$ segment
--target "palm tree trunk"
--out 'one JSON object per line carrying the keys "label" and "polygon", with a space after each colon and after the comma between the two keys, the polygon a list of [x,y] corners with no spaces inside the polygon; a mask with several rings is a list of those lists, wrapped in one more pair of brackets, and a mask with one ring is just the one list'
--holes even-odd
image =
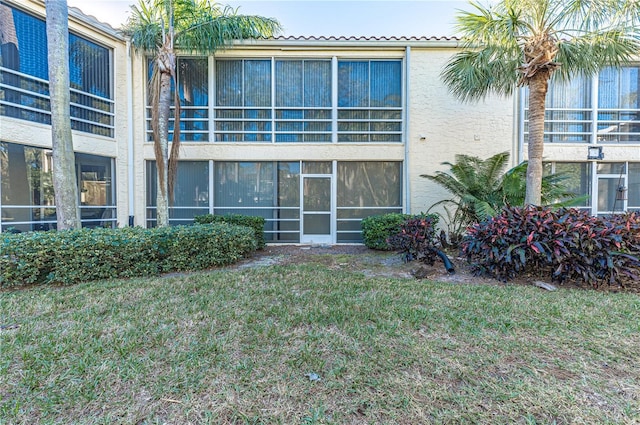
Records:
{"label": "palm tree trunk", "polygon": [[171,98],[171,74],[164,72],[160,72],[160,88],[158,102],[158,136],[156,152],[157,178],[158,185],[156,202],[157,212],[157,227],[169,226],[169,207],[168,184],[168,143]]}
{"label": "palm tree trunk", "polygon": [[545,102],[547,93],[550,74],[548,70],[539,70],[529,81],[529,129],[528,152],[528,163],[526,175],[526,184],[525,205],[541,205],[541,187],[543,168],[544,133],[545,115]]}
{"label": "palm tree trunk", "polygon": [[77,228],[81,228],[80,213],[78,207],[78,192],[70,117],[70,88],[69,65],[68,28],[68,12],[66,0],[46,0],[46,23],[49,75],[49,87],[51,110],[51,121],[53,162],[52,166],[57,218],[57,228],[61,230]]}

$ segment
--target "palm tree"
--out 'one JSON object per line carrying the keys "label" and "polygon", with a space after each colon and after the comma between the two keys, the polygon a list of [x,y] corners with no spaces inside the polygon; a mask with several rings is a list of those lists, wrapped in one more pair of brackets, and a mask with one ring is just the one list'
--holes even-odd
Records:
{"label": "palm tree", "polygon": [[169,154],[169,126],[171,102],[171,83],[176,84],[177,53],[191,53],[210,55],[220,49],[228,47],[236,40],[271,37],[281,30],[280,24],[274,19],[256,16],[238,15],[236,10],[229,7],[222,7],[207,0],[139,0],[138,6],[132,6],[132,13],[124,29],[124,33],[129,36],[135,49],[149,55],[153,55],[153,70],[149,88],[151,108],[151,120],[157,169],[158,188],[157,195],[157,226],[168,226],[168,209],[173,193],[173,181],[177,167],[180,137],[180,101],[177,88],[174,94],[175,113],[174,130],[171,149]]}
{"label": "palm tree", "polygon": [[543,161],[545,102],[551,75],[565,81],[576,75],[592,76],[606,66],[618,67],[639,53],[638,24],[640,20],[640,2],[635,0],[501,0],[496,4],[487,8],[472,0],[473,11],[460,11],[457,18],[457,27],[462,36],[464,50],[454,55],[446,65],[442,73],[443,80],[454,95],[464,101],[479,100],[492,93],[506,96],[512,94],[517,86],[529,86],[529,127],[527,180],[525,204],[540,205]]}
{"label": "palm tree", "polygon": [[61,230],[77,228],[81,227],[80,215],[78,207],[78,193],[70,116],[70,88],[69,65],[68,30],[68,10],[66,0],[46,0],[46,24],[48,55],[49,81],[53,161],[52,165],[57,221],[57,228]]}

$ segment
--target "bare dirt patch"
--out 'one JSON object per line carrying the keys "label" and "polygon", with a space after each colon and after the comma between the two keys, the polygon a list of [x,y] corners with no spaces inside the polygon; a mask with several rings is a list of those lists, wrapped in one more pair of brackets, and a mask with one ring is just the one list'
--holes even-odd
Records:
{"label": "bare dirt patch", "polygon": [[405,263],[400,253],[393,252],[373,250],[361,245],[268,245],[265,249],[255,252],[254,255],[235,264],[232,268],[243,268],[273,265],[308,264],[321,264],[333,269],[361,272],[368,276],[402,278],[413,278],[455,283],[502,284],[496,280],[475,276],[471,273],[469,265],[464,259],[451,256],[449,257],[455,268],[455,273],[448,273],[441,261],[437,261],[432,267],[416,262]]}
{"label": "bare dirt patch", "polygon": [[[540,287],[542,283],[555,287],[591,289],[577,282],[569,282],[559,285],[539,275],[527,275],[519,277],[508,282],[503,282],[487,277],[475,276],[472,272],[470,266],[464,258],[449,254],[449,258],[454,266],[456,273],[448,273],[440,259],[432,266],[416,262],[404,263],[401,254],[394,252],[372,250],[363,245],[268,245],[267,247],[254,253],[251,257],[245,259],[231,266],[232,269],[237,269],[275,265],[304,264],[321,264],[336,270],[346,270],[364,273],[368,276],[383,277],[421,279],[443,282],[467,284],[503,285],[532,285]],[[640,283],[630,281],[625,283],[625,289],[615,286],[602,286],[599,290],[610,291],[640,292]]]}

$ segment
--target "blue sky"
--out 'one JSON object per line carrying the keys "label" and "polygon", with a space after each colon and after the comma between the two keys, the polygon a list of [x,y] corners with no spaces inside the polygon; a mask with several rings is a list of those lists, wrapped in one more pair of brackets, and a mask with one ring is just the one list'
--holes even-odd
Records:
{"label": "blue sky", "polygon": [[[352,0],[348,1],[334,0],[246,0],[242,1],[219,1],[220,4],[227,4],[235,8],[239,7],[239,12],[243,14],[254,14],[276,18],[283,24],[286,36],[449,36],[454,34],[453,24],[456,9],[468,8],[468,1],[414,0],[410,1],[400,0]],[[80,8],[85,13],[117,27],[126,21],[129,11],[129,6],[135,1],[123,0],[67,0],[69,5]]]}

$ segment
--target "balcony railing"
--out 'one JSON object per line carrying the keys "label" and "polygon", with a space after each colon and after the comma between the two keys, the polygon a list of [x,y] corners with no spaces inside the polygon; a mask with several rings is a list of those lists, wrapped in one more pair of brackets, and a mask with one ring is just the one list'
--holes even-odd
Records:
{"label": "balcony railing", "polygon": [[[4,67],[0,67],[0,116],[5,116],[50,125],[51,120],[49,86],[48,81],[15,71]],[[115,117],[114,110],[114,101],[109,99],[71,88],[70,93],[70,102],[71,124],[72,129],[83,132],[113,138]]]}

